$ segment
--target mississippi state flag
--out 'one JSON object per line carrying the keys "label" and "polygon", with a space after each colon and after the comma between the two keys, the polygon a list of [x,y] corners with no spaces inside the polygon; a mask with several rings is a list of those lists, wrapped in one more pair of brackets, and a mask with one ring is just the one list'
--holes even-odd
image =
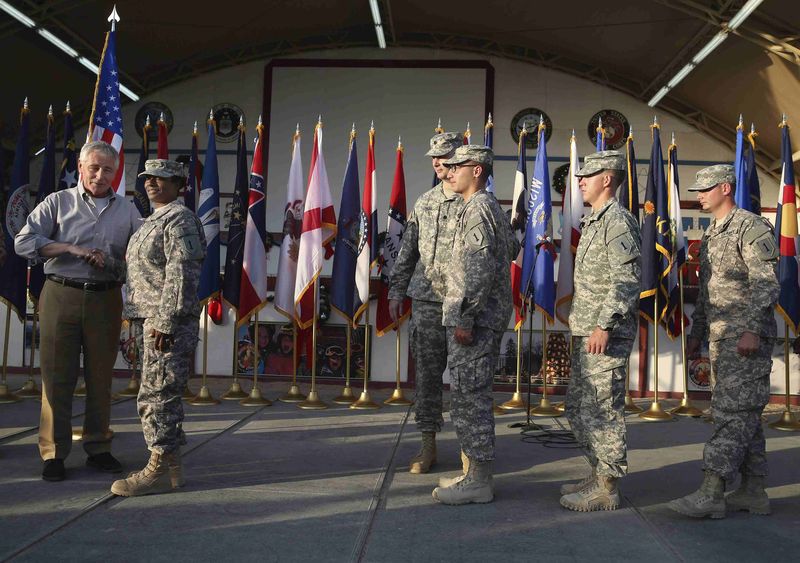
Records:
{"label": "mississippi state flag", "polygon": [[240,323],[247,322],[252,315],[263,307],[267,301],[267,259],[266,236],[266,212],[262,148],[264,126],[260,118],[257,127],[257,136],[250,176],[248,209],[245,230],[245,237],[239,301],[239,309]]}
{"label": "mississippi state flag", "polygon": [[389,331],[398,327],[411,314],[411,300],[407,298],[402,303],[398,323],[394,323],[389,316],[388,297],[389,279],[402,243],[402,239],[406,226],[407,215],[402,143],[398,142],[395,173],[389,205],[387,231],[380,268],[380,275],[381,279],[376,317],[376,330],[378,335],[382,336]]}
{"label": "mississippi state flag", "polygon": [[298,326],[302,329],[312,326],[316,310],[314,285],[321,272],[324,255],[324,248],[336,235],[336,219],[322,149],[322,124],[320,119],[315,129],[309,176],[309,183],[305,201],[299,247],[295,285],[294,311]]}
{"label": "mississippi state flag", "polygon": [[356,311],[354,317],[354,322],[358,321],[363,312],[368,309],[370,274],[372,269],[377,263],[377,233],[376,186],[376,175],[374,145],[375,131],[372,125],[369,132],[369,139],[360,225],[360,234],[356,274]]}
{"label": "mississippi state flag", "polygon": [[125,188],[123,138],[123,126],[116,54],[116,46],[115,31],[112,25],[112,30],[107,33],[105,45],[101,57],[90,122],[89,139],[93,141],[102,140],[113,146],[119,152],[119,166],[112,185],[117,194],[125,196]]}

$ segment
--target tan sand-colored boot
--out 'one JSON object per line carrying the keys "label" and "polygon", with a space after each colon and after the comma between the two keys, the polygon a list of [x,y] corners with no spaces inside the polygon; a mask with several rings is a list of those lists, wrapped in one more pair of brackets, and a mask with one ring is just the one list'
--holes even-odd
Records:
{"label": "tan sand-colored boot", "polygon": [[151,456],[146,467],[140,471],[132,474],[125,479],[115,481],[111,487],[111,492],[119,496],[140,496],[150,494],[156,494],[168,492],[183,485],[178,482],[183,479],[180,455],[174,452],[167,454],[162,454],[155,452],[151,452]]}
{"label": "tan sand-colored boot", "polygon": [[578,491],[588,484],[596,479],[597,475],[597,471],[596,466],[593,466],[590,475],[577,482],[569,483],[562,484],[560,488],[560,492],[562,496],[574,493]]}
{"label": "tan sand-colored boot", "polygon": [[435,439],[436,433],[432,432],[422,432],[422,443],[420,451],[411,459],[410,464],[409,472],[413,474],[420,474],[429,472],[431,466],[435,464],[437,460],[436,444]]}
{"label": "tan sand-colored boot", "polygon": [[[180,448],[179,448],[172,452],[173,456],[169,462],[169,470],[171,481],[174,487],[181,487],[185,486],[185,480],[182,468],[182,460]],[[127,476],[128,478],[136,476],[145,470],[147,466],[141,470],[131,473]]]}
{"label": "tan sand-colored boot", "polygon": [[462,473],[454,477],[441,477],[439,480],[439,487],[448,487],[456,483],[464,478],[467,474],[469,470],[470,463],[469,459],[461,449],[460,455],[462,464]]}
{"label": "tan sand-colored boot", "polygon": [[432,493],[434,499],[444,504],[451,505],[458,505],[470,503],[487,503],[492,501],[494,496],[493,475],[493,461],[479,462],[470,460],[470,466],[467,475],[448,487],[436,487]]}
{"label": "tan sand-colored boot", "polygon": [[599,475],[594,479],[589,481],[581,488],[575,492],[562,496],[559,503],[564,507],[574,511],[587,512],[605,510],[613,510],[617,509],[620,503],[620,497],[617,483],[618,479],[607,475]]}
{"label": "tan sand-colored boot", "polygon": [[726,518],[726,503],[724,495],[724,482],[721,476],[711,471],[706,471],[702,485],[697,491],[668,503],[669,508],[681,514],[696,518],[710,517],[714,519]]}
{"label": "tan sand-colored boot", "polygon": [[752,514],[767,515],[771,513],[770,502],[764,486],[765,478],[761,476],[742,474],[742,481],[739,488],[735,491],[729,494],[725,499],[728,508],[732,510],[747,510]]}

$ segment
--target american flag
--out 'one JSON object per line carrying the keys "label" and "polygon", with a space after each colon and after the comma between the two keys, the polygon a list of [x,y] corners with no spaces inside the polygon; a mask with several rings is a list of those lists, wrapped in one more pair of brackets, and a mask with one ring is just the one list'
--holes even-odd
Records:
{"label": "american flag", "polygon": [[89,139],[93,141],[102,140],[112,145],[119,153],[119,167],[112,184],[117,194],[125,196],[124,158],[123,147],[123,125],[116,53],[115,31],[113,27],[107,34],[105,45],[101,56],[101,60],[95,92],[90,126]]}

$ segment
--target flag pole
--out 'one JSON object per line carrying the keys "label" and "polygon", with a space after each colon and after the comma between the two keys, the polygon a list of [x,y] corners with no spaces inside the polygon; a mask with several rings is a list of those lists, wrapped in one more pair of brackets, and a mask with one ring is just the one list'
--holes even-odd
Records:
{"label": "flag pole", "polygon": [[408,406],[412,404],[412,402],[405,398],[401,387],[400,370],[401,348],[401,334],[398,326],[394,328],[396,335],[395,358],[395,372],[396,386],[391,397],[385,400],[384,404],[395,406]]}
{"label": "flag pole", "polygon": [[522,397],[520,390],[521,375],[522,335],[522,322],[516,327],[517,339],[516,368],[516,380],[515,391],[511,399],[501,404],[499,407],[506,410],[517,410],[526,409],[527,405]]}
{"label": "flag pole", "polygon": [[658,321],[659,317],[658,312],[658,288],[654,295],[654,351],[653,355],[654,377],[654,399],[648,411],[640,413],[639,417],[646,421],[655,422],[660,422],[672,420],[672,415],[663,410],[658,400],[658,386],[659,382],[658,377]]}
{"label": "flag pole", "polygon": [[196,397],[188,401],[189,404],[200,406],[208,406],[220,404],[220,401],[212,397],[207,385],[207,356],[208,334],[208,302],[205,303],[203,314],[203,333],[202,370],[201,388]]}
{"label": "flag pole", "polygon": [[342,394],[334,398],[333,402],[337,404],[343,404],[348,405],[353,403],[356,399],[353,393],[350,382],[351,370],[352,346],[352,327],[349,318],[346,327],[346,360],[345,371],[346,379]]}
{"label": "flag pole", "polygon": [[292,318],[292,329],[293,345],[292,349],[293,359],[293,364],[292,381],[289,390],[285,395],[279,398],[279,402],[296,403],[304,401],[307,397],[302,393],[301,393],[296,380],[297,376],[298,364],[297,359],[298,355],[297,348],[297,326],[296,321]]}
{"label": "flag pole", "polygon": [[629,355],[626,367],[626,387],[625,402],[624,411],[627,413],[636,414],[640,413],[644,410],[634,403],[632,396],[630,394],[630,379],[631,361]]}
{"label": "flag pole", "polygon": [[702,416],[702,411],[692,405],[688,395],[688,387],[689,379],[688,360],[686,352],[686,343],[684,311],[683,273],[681,268],[678,273],[679,277],[680,312],[681,320],[681,352],[683,364],[684,394],[680,405],[668,411],[673,415],[684,416],[698,417]]}
{"label": "flag pole", "polygon": [[316,367],[317,333],[317,314],[319,294],[319,278],[315,276],[314,283],[314,290],[312,325],[312,343],[311,366],[311,388],[307,398],[303,401],[296,404],[299,408],[307,410],[320,410],[327,409],[328,405],[320,399],[316,387]]}
{"label": "flag pole", "polygon": [[244,406],[251,406],[255,407],[262,406],[271,406],[272,402],[264,397],[261,392],[259,387],[258,380],[259,352],[258,340],[259,322],[258,317],[259,309],[255,310],[255,320],[254,341],[255,339],[254,354],[253,383],[252,390],[248,397],[240,401],[240,404]]}
{"label": "flag pole", "polygon": [[788,431],[800,431],[800,424],[791,409],[790,398],[790,371],[789,332],[788,323],[785,322],[784,347],[785,383],[785,409],[781,417],[777,420],[769,424],[769,427],[779,430]]}
{"label": "flag pole", "polygon": [[365,351],[363,387],[362,393],[358,400],[350,405],[350,409],[367,410],[379,409],[380,405],[372,401],[368,389],[368,384],[370,368],[370,331],[369,314],[370,310],[369,303],[369,298],[368,296],[364,314],[364,326],[365,334],[364,341]]}
{"label": "flag pole", "polygon": [[35,308],[34,310],[32,322],[31,347],[29,369],[29,377],[25,384],[15,393],[22,398],[32,398],[41,400],[42,393],[39,389],[33,377],[34,370],[35,354],[37,343],[36,336],[38,314]]}
{"label": "flag pole", "polygon": [[[220,398],[224,400],[236,400],[241,401],[249,396],[242,388],[238,380],[238,349],[237,332],[238,328],[236,320],[236,308],[231,309],[233,323],[233,349],[232,370],[233,380],[229,389]],[[253,345],[255,350],[255,354],[256,362],[254,366],[254,373],[257,373],[258,345],[258,326],[256,323],[255,328]]]}
{"label": "flag pole", "polygon": [[558,417],[563,415],[563,412],[552,406],[548,398],[547,377],[547,339],[546,318],[544,312],[542,312],[542,344],[543,348],[542,363],[543,394],[539,406],[530,409],[530,414],[534,416],[543,417]]}
{"label": "flag pole", "polygon": [[140,384],[136,376],[136,372],[139,356],[138,352],[139,350],[139,340],[136,331],[137,327],[137,323],[132,320],[129,320],[129,334],[132,341],[133,351],[133,355],[131,367],[131,377],[127,387],[118,393],[119,396],[124,397],[137,397],[138,395]]}
{"label": "flag pole", "polygon": [[10,305],[6,302],[6,311],[3,350],[2,373],[2,381],[0,381],[0,404],[20,402],[21,398],[9,390],[7,382],[7,374],[8,352],[10,331],[11,309]]}

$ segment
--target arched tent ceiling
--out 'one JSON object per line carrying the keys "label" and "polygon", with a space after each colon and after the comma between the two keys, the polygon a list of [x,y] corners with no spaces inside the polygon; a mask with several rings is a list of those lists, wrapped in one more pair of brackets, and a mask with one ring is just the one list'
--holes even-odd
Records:
{"label": "arched tent ceiling", "polygon": [[[510,58],[566,72],[617,89],[646,102],[718,32],[746,0],[571,0],[551,2],[448,0],[378,0],[389,47],[426,47]],[[123,82],[140,96],[208,71],[249,61],[323,49],[374,46],[379,56],[368,0],[278,0],[263,2],[160,1],[119,1],[118,56]],[[658,104],[654,112],[671,112],[728,145],[740,112],[745,112],[746,123],[755,122],[759,131],[759,165],[774,174],[781,148],[777,122],[784,111],[795,125],[800,123],[800,11],[797,0],[765,0],[743,25]],[[94,80],[86,69],[9,16],[0,11],[0,52],[4,53],[5,79],[0,96],[0,132],[6,145],[13,143],[21,100],[27,95],[34,110],[71,100],[76,119],[87,119]],[[92,60],[98,62],[111,3],[91,0],[8,0],[13,5]],[[35,136],[44,137],[40,126]]]}

